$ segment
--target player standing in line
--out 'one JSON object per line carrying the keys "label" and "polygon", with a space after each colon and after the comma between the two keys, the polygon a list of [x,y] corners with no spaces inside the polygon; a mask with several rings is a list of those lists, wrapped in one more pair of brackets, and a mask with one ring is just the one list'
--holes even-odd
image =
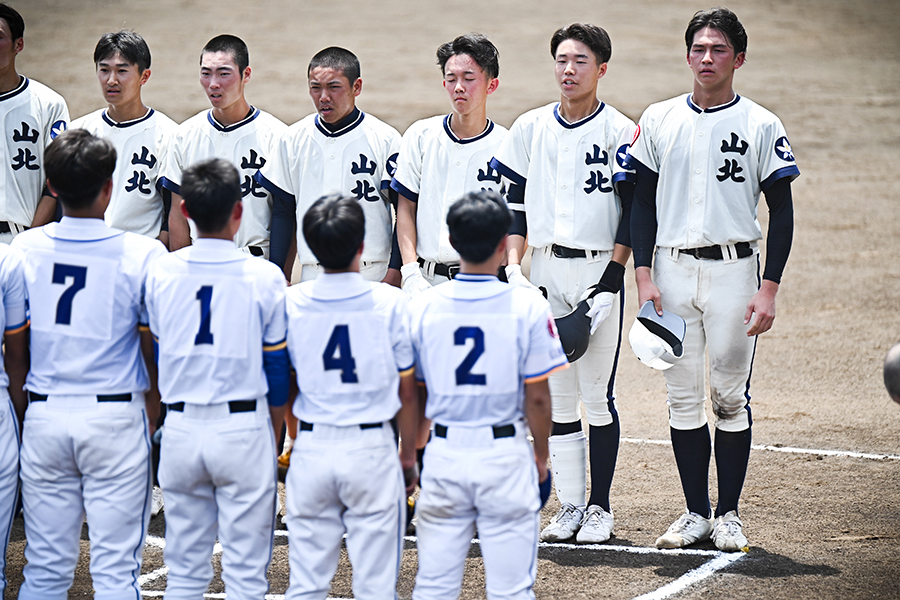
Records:
{"label": "player standing in line", "polygon": [[[748,36],[735,14],[726,8],[697,12],[686,29],[687,62],[694,76],[693,92],[649,106],[644,113],[627,161],[638,170],[632,225],[639,303],[652,300],[658,312],[664,309],[685,319],[684,356],[666,372],[671,440],[688,509],[655,544],[661,548],[682,547],[711,537],[718,548],[725,551],[746,550],[748,545],[737,510],[751,448],[750,377],[757,335],[769,331],[775,316],[775,297],[790,250],[794,224],[790,182],[800,174],[782,122],[768,110],[733,92],[734,72],[744,64]],[[715,451],[719,498],[712,523],[708,487],[711,445],[706,413],[706,351],[710,360],[710,394],[716,419]],[[756,216],[760,192],[764,191],[769,210],[767,257],[761,284],[759,278],[758,240],[763,236]]]}
{"label": "player standing in line", "polygon": [[301,282],[315,278],[319,271],[316,257],[307,245],[297,224],[315,200],[330,192],[356,196],[366,216],[365,247],[360,268],[363,278],[380,282],[386,275],[390,256],[393,219],[388,194],[400,144],[400,135],[395,129],[356,107],[355,100],[362,90],[359,60],[353,53],[343,48],[329,47],[316,54],[308,65],[309,92],[317,112],[291,125],[277,144],[268,162],[260,171],[257,180],[274,195],[270,260],[283,268],[288,276],[294,261],[288,251],[294,236],[302,270]]}
{"label": "player standing in line", "polygon": [[0,242],[9,243],[14,236],[28,228],[42,225],[52,220],[56,210],[56,201],[45,188],[44,155],[45,147],[61,132],[67,128],[69,113],[64,99],[50,88],[19,74],[16,69],[16,57],[24,48],[24,20],[16,10],[0,2],[0,119],[5,126],[4,139],[0,153],[5,173],[0,188]]}
{"label": "player standing in line", "polygon": [[26,383],[30,402],[24,424],[21,461],[26,538],[24,580],[18,596],[23,600],[64,600],[74,578],[83,519],[86,514],[90,538],[90,569],[96,599],[138,598],[143,546],[151,510],[150,436],[159,406],[152,339],[145,325],[144,284],[152,262],[166,253],[163,245],[154,239],[108,227],[102,220],[112,193],[116,153],[112,144],[81,129],[63,133],[47,147],[45,166],[50,187],[63,207],[62,221],[19,234],[10,246],[21,255],[31,320],[30,343],[31,364]]}
{"label": "player standing in line", "polygon": [[202,50],[200,60],[200,82],[212,106],[181,124],[172,139],[163,173],[163,187],[171,191],[174,209],[169,212],[169,246],[173,251],[190,244],[196,233],[179,209],[181,174],[188,166],[205,159],[223,158],[231,162],[241,173],[241,186],[244,211],[240,228],[234,240],[240,250],[255,256],[268,257],[272,201],[272,195],[254,179],[256,172],[265,165],[286,127],[279,119],[248,104],[244,91],[251,75],[248,47],[239,37],[225,34],[211,39]]}
{"label": "player standing in line", "polygon": [[395,599],[405,526],[405,498],[413,491],[417,478],[415,443],[403,444],[399,459],[390,420],[397,416],[401,440],[415,440],[419,401],[409,331],[406,295],[397,288],[366,280],[359,272],[365,245],[365,211],[356,197],[336,194],[317,199],[302,219],[304,240],[324,271],[315,279],[290,288],[287,293],[288,347],[300,390],[293,407],[300,429],[287,479],[287,523],[290,534],[290,585],[285,598],[326,599],[338,562],[343,533],[353,570],[353,597]]}
{"label": "player standing in line", "polygon": [[[427,386],[426,416],[434,422],[434,435],[426,447],[422,491],[417,504],[419,564],[413,600],[459,597],[464,563],[477,525],[485,567],[488,598],[534,598],[540,506],[549,493],[547,440],[551,426],[551,402],[547,379],[550,373],[568,366],[547,301],[538,294],[499,282],[496,275],[507,254],[507,236],[512,218],[504,200],[495,191],[470,192],[450,207],[447,218],[450,239],[461,258],[461,271],[454,280],[416,296],[411,303],[411,332],[417,360],[418,376]],[[527,440],[526,423],[534,440],[533,449]]]}
{"label": "player standing in line", "polygon": [[27,405],[27,399],[24,387],[28,366],[28,322],[24,280],[19,259],[9,246],[0,244],[0,329],[3,333],[3,363],[0,367],[0,600],[5,597],[6,581],[6,553],[20,489],[19,482],[19,453],[21,438],[21,425]]}
{"label": "player standing in line", "polygon": [[263,598],[268,589],[266,574],[272,552],[276,491],[275,434],[272,423],[281,424],[289,382],[284,298],[285,286],[283,274],[275,265],[240,252],[232,239],[240,228],[243,208],[239,173],[227,160],[213,159],[196,163],[184,171],[181,203],[176,209],[195,222],[199,236],[193,245],[165,256],[155,264],[147,281],[147,303],[151,329],[158,341],[161,393],[168,409],[162,442],[159,479],[167,499],[165,561],[168,566],[166,600],[201,599],[214,575],[210,557],[217,537],[222,546],[222,576],[228,596],[241,599]]}
{"label": "player standing in line", "polygon": [[486,100],[499,86],[499,56],[496,47],[483,35],[474,33],[460,36],[437,49],[437,60],[443,75],[443,85],[449,96],[452,110],[450,114],[437,116],[415,122],[408,128],[403,137],[395,175],[390,187],[398,193],[397,226],[403,289],[412,294],[449,279],[459,270],[459,255],[449,242],[445,219],[449,206],[466,192],[484,189],[501,190],[501,176],[488,165],[507,130],[486,117]]}
{"label": "player standing in line", "polygon": [[[586,296],[599,289],[588,314],[592,317],[591,338],[587,351],[569,370],[549,378],[553,401],[553,429],[550,443],[555,483],[561,509],[540,535],[543,541],[561,541],[576,535],[579,542],[596,543],[608,541],[615,527],[609,497],[617,456],[620,431],[614,384],[621,337],[624,266],[631,254],[629,230],[634,174],[622,164],[635,129],[634,123],[615,109],[597,99],[598,81],[605,75],[612,48],[608,34],[601,27],[577,22],[553,33],[550,44],[561,101],[527,112],[518,118],[490,164],[511,181],[507,198],[515,216],[510,238],[507,273],[510,283],[545,290],[555,317],[570,313]],[[591,494],[585,506],[587,456],[579,406],[584,402],[590,431]],[[526,234],[533,249],[530,283],[521,273],[520,261],[524,252]]]}
{"label": "player standing in line", "polygon": [[111,141],[117,149],[119,164],[114,176],[114,192],[104,218],[109,226],[160,239],[164,244],[168,244],[168,225],[166,221],[170,192],[161,188],[159,176],[164,164],[168,141],[178,126],[165,115],[143,104],[141,90],[150,77],[151,54],[145,40],[135,32],[123,30],[118,32],[104,34],[97,43],[93,56],[101,92],[108,106],[72,121],[71,128],[82,128]]}

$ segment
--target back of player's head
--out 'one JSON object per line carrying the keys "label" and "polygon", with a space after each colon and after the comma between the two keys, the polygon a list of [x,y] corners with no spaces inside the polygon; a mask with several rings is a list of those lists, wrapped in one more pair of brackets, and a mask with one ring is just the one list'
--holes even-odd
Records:
{"label": "back of player's head", "polygon": [[340,270],[348,268],[362,245],[365,232],[365,219],[364,214],[356,198],[335,193],[321,197],[311,206],[303,217],[302,229],[307,244],[322,266],[328,269]]}
{"label": "back of player's head", "polygon": [[93,56],[95,65],[101,61],[111,58],[118,52],[128,63],[136,65],[141,73],[150,67],[151,61],[151,56],[149,48],[145,40],[138,34],[132,31],[122,30],[104,34],[97,43]]}
{"label": "back of player's head", "polygon": [[243,73],[249,65],[249,51],[245,42],[236,36],[228,34],[222,34],[211,39],[204,47],[201,53],[201,61],[203,55],[209,53],[225,52],[231,55],[240,72]]}
{"label": "back of player's head", "polygon": [[512,216],[503,198],[492,189],[467,193],[450,207],[447,217],[450,241],[463,260],[473,264],[485,263],[494,253],[501,240],[508,234],[512,221]]}
{"label": "back of player's head", "polygon": [[590,48],[597,61],[598,65],[608,62],[611,57],[612,49],[610,37],[603,28],[591,24],[579,23],[573,23],[556,31],[551,38],[550,45],[551,56],[555,58],[558,46],[564,41],[571,39],[581,42]]}
{"label": "back of player's head", "polygon": [[316,68],[320,67],[329,68],[342,72],[351,85],[360,77],[360,62],[356,55],[344,48],[332,46],[324,49],[317,53],[311,60],[308,67],[308,75]]}
{"label": "back of player's head", "polygon": [[11,33],[12,41],[15,41],[24,36],[25,23],[23,18],[18,11],[4,3],[0,3],[0,19],[5,20]]}
{"label": "back of player's head", "polygon": [[437,63],[440,67],[443,74],[445,74],[445,67],[448,60],[453,56],[463,54],[470,56],[486,74],[489,79],[493,79],[499,77],[499,52],[493,43],[483,34],[475,33],[469,33],[458,37],[451,41],[441,45],[437,50]]}
{"label": "back of player's head", "polygon": [[695,35],[699,31],[707,27],[720,31],[728,40],[735,52],[735,56],[747,50],[747,34],[736,14],[727,8],[718,7],[709,10],[696,12],[689,23],[685,33],[685,41],[688,53],[692,47]]}
{"label": "back of player's head", "polygon": [[220,159],[209,159],[191,165],[183,173],[180,191],[188,213],[201,233],[214,233],[223,230],[229,221],[235,204],[241,200],[242,192],[240,178],[237,170],[230,162]]}
{"label": "back of player's head", "polygon": [[96,199],[104,185],[111,177],[115,169],[117,153],[112,143],[103,138],[96,137],[82,129],[72,129],[61,134],[46,148],[44,162],[45,173],[51,187],[64,207],[77,210],[90,207]]}

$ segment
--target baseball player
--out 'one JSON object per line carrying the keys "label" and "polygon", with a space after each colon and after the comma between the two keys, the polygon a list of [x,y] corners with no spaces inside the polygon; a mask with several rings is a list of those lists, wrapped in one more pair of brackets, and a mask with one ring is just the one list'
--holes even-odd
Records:
{"label": "baseball player", "polygon": [[21,255],[31,321],[30,342],[31,367],[26,380],[29,402],[24,424],[21,463],[26,538],[24,580],[18,598],[25,600],[65,600],[79,556],[79,540],[85,514],[90,532],[91,576],[96,599],[138,598],[144,539],[150,518],[151,500],[150,440],[158,407],[152,339],[144,326],[143,289],[151,263],[166,253],[164,246],[154,239],[108,227],[102,220],[112,193],[116,153],[112,144],[81,129],[63,133],[47,147],[45,166],[50,187],[63,207],[62,221],[19,234],[10,246]]}
{"label": "baseball player", "polygon": [[281,424],[289,381],[284,300],[285,284],[281,271],[273,264],[239,251],[232,239],[241,226],[242,210],[240,173],[226,160],[213,159],[196,163],[183,172],[180,211],[197,225],[198,237],[193,244],[157,260],[147,281],[147,304],[151,328],[158,343],[161,393],[168,410],[162,439],[159,478],[167,500],[165,561],[168,566],[166,600],[202,598],[213,575],[211,555],[217,537],[222,546],[222,576],[229,598],[262,599],[269,588],[266,575],[272,552],[276,490],[275,439],[273,423]]}
{"label": "baseball player", "polygon": [[[663,309],[685,319],[684,356],[666,372],[671,439],[688,510],[655,543],[660,548],[682,547],[710,537],[723,552],[748,549],[737,509],[751,447],[750,377],[757,336],[771,328],[775,313],[775,297],[791,246],[793,215],[790,182],[800,174],[782,123],[769,111],[733,91],[733,78],[746,59],[747,35],[736,15],[726,8],[697,12],[686,29],[687,61],[694,78],[692,92],[649,106],[644,113],[627,161],[638,171],[632,225],[639,303],[652,300],[659,314]],[[706,353],[709,359],[709,383],[716,430],[714,441],[718,482],[718,503],[712,515],[707,486],[711,447],[706,411]],[[760,191],[765,193],[769,214],[765,271],[760,284],[758,243],[762,236],[756,216]]]}
{"label": "baseball player", "polygon": [[501,176],[488,164],[508,130],[486,118],[486,100],[498,87],[499,62],[497,48],[482,34],[466,34],[442,45],[437,49],[437,60],[444,78],[443,85],[451,101],[451,113],[414,122],[403,135],[395,176],[390,186],[398,193],[397,227],[403,290],[413,294],[453,277],[459,270],[459,255],[449,242],[445,219],[450,204],[466,192],[484,189],[501,190]]}
{"label": "baseball player", "polygon": [[[286,599],[326,599],[337,566],[343,534],[353,570],[353,596],[362,599],[395,599],[405,526],[405,498],[413,491],[417,477],[415,443],[404,443],[416,439],[418,397],[409,332],[406,294],[392,286],[368,281],[359,273],[364,251],[366,212],[355,195],[332,194],[315,201],[302,219],[304,240],[323,270],[316,279],[293,286],[287,291],[288,349],[296,371],[299,391],[292,410],[301,423],[287,479],[286,521],[290,536],[290,584]],[[399,459],[390,420],[397,416],[402,445]]]}
{"label": "baseball player", "polygon": [[883,368],[883,375],[886,389],[892,399],[900,405],[900,344],[895,344],[886,355]]}
{"label": "baseball player", "polygon": [[[561,541],[577,535],[578,542],[597,543],[608,541],[615,527],[609,497],[617,457],[620,429],[615,403],[615,374],[621,338],[624,266],[630,256],[629,226],[634,174],[622,164],[635,129],[632,121],[597,98],[597,85],[607,71],[611,50],[610,38],[601,27],[576,22],[553,33],[550,45],[561,100],[519,116],[490,165],[510,180],[508,200],[515,216],[510,238],[507,277],[512,284],[545,290],[555,317],[567,314],[596,289],[601,291],[591,301],[592,333],[586,352],[569,370],[549,378],[553,401],[553,428],[550,444],[556,490],[562,508],[540,535],[543,541]],[[590,497],[585,505],[587,455],[581,420],[581,403],[585,405],[590,432],[589,449],[591,480]],[[527,236],[533,251],[530,283],[522,274],[520,264]]]}
{"label": "baseball player", "polygon": [[0,244],[0,328],[3,332],[3,362],[0,366],[0,551],[0,600],[5,597],[6,579],[5,572],[7,547],[20,489],[19,482],[19,450],[21,439],[21,423],[28,403],[24,387],[28,366],[28,342],[27,331],[28,323],[24,282],[21,264],[16,254],[6,245]]}
{"label": "baseball player", "polygon": [[[458,598],[466,556],[477,525],[484,562],[488,598],[534,599],[540,502],[539,481],[545,484],[545,494],[549,494],[547,438],[550,430],[550,393],[546,377],[568,366],[547,301],[541,295],[499,282],[496,274],[507,253],[507,235],[512,219],[501,195],[491,191],[470,192],[450,207],[447,218],[450,239],[461,258],[460,273],[454,280],[417,295],[410,304],[411,330],[419,377],[427,387],[426,416],[434,422],[434,434],[425,451],[422,491],[417,504],[418,570],[413,599]],[[527,441],[526,425],[534,439],[534,448]]]}
{"label": "baseball player", "polygon": [[45,187],[44,156],[45,147],[61,132],[67,128],[69,113],[64,99],[51,89],[18,73],[16,69],[16,57],[24,48],[24,20],[16,10],[0,2],[0,121],[3,125],[3,144],[1,149],[3,176],[0,185],[0,242],[9,243],[14,236],[28,228],[42,225],[52,220],[56,210],[56,201]]}
{"label": "baseball player", "polygon": [[297,224],[315,200],[330,191],[357,197],[366,217],[365,244],[360,270],[366,280],[381,281],[387,273],[390,254],[393,218],[388,194],[400,144],[400,135],[395,129],[356,107],[355,102],[362,89],[359,59],[345,48],[329,47],[316,54],[308,65],[309,92],[317,112],[293,124],[278,142],[269,161],[259,172],[258,181],[274,195],[270,260],[289,270],[294,261],[287,251],[296,232],[296,246],[302,268],[301,282],[315,278],[320,269]]}
{"label": "baseball player", "polygon": [[148,107],[142,101],[141,90],[150,78],[151,53],[144,39],[135,32],[123,30],[118,32],[104,34],[97,43],[94,53],[94,61],[101,91],[108,107],[88,114],[73,121],[71,127],[85,129],[96,135],[110,140],[116,148],[119,161],[114,176],[114,191],[104,219],[109,226],[160,239],[164,244],[168,244],[167,206],[170,200],[170,191],[162,189],[158,181],[164,164],[167,145],[177,126],[172,120],[158,111]]}
{"label": "baseball player", "polygon": [[[234,240],[240,250],[251,255],[267,257],[269,248],[269,230],[272,208],[272,195],[254,179],[256,172],[265,165],[286,127],[279,119],[250,105],[245,98],[244,90],[251,77],[248,48],[240,38],[232,35],[219,35],[208,42],[202,51],[200,59],[200,82],[212,106],[182,123],[172,138],[163,173],[162,186],[172,192],[172,205],[177,207],[181,201],[180,190],[182,172],[191,164],[208,158],[223,158],[230,161],[240,171],[243,207],[241,226]],[[178,209],[169,211],[170,250],[176,250],[190,244],[196,236],[196,230]]]}

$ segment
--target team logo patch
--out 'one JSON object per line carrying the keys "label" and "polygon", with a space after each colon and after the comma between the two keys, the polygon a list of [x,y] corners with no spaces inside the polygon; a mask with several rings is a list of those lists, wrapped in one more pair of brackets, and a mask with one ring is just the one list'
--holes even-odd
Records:
{"label": "team logo patch", "polygon": [[395,175],[397,168],[398,153],[393,153],[388,159],[387,164],[387,168],[388,174],[391,178]]}
{"label": "team logo patch", "polygon": [[786,137],[783,136],[777,140],[774,147],[775,152],[780,159],[789,162],[794,162],[795,160],[791,145]]}
{"label": "team logo patch", "polygon": [[628,152],[630,145],[626,144],[622,144],[618,149],[616,153],[616,160],[618,164],[621,168],[626,169],[630,168],[628,161]]}
{"label": "team logo patch", "polygon": [[67,123],[63,120],[54,122],[50,130],[50,135],[51,139],[55,139],[60,134],[67,130]]}
{"label": "team logo patch", "polygon": [[638,139],[640,135],[641,132],[641,128],[639,124],[636,128],[635,132],[631,145],[635,145],[634,144]]}
{"label": "team logo patch", "polygon": [[559,334],[553,317],[549,315],[548,320],[548,329],[551,336],[555,339],[559,339]]}

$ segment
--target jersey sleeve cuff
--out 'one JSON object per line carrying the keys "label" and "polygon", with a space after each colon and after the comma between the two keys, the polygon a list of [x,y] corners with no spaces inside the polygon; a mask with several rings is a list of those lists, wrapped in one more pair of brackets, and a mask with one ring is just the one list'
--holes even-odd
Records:
{"label": "jersey sleeve cuff", "polygon": [[495,157],[490,160],[490,167],[499,172],[503,176],[507,178],[514,183],[518,185],[524,186],[526,182],[526,178],[502,163]]}
{"label": "jersey sleeve cuff", "polygon": [[612,180],[614,184],[618,184],[620,182],[625,181],[634,183],[636,180],[636,174],[628,172],[619,172],[614,174]]}
{"label": "jersey sleeve cuff", "polygon": [[791,182],[800,175],[800,171],[796,165],[791,165],[777,170],[760,183],[760,188],[765,192],[777,181],[788,176]]}
{"label": "jersey sleeve cuff", "polygon": [[416,365],[413,365],[409,367],[408,368],[399,370],[399,375],[401,378],[410,376],[414,376],[416,371],[415,366]]}
{"label": "jersey sleeve cuff", "polygon": [[404,186],[395,178],[390,182],[390,188],[408,199],[413,202],[418,202],[419,194],[415,193]]}
{"label": "jersey sleeve cuff", "polygon": [[568,369],[570,365],[567,361],[559,364],[544,372],[537,374],[525,377],[525,384],[536,383],[548,379],[553,373]]}
{"label": "jersey sleeve cuff", "polygon": [[651,175],[658,176],[657,172],[645,165],[629,153],[626,157],[625,164],[626,168],[633,169],[640,175]]}
{"label": "jersey sleeve cuff", "polygon": [[163,188],[167,189],[173,193],[180,195],[180,185],[165,177],[161,177],[158,181],[159,185]]}
{"label": "jersey sleeve cuff", "polygon": [[287,348],[287,340],[285,339],[279,342],[271,344],[263,344],[263,352],[276,352]]}
{"label": "jersey sleeve cuff", "polygon": [[13,334],[21,332],[28,328],[30,324],[30,320],[23,321],[24,322],[14,326],[8,327],[5,330],[5,334]]}
{"label": "jersey sleeve cuff", "polygon": [[289,202],[296,202],[295,196],[284,190],[269,180],[258,170],[254,176],[254,180],[274,196],[278,197]]}

